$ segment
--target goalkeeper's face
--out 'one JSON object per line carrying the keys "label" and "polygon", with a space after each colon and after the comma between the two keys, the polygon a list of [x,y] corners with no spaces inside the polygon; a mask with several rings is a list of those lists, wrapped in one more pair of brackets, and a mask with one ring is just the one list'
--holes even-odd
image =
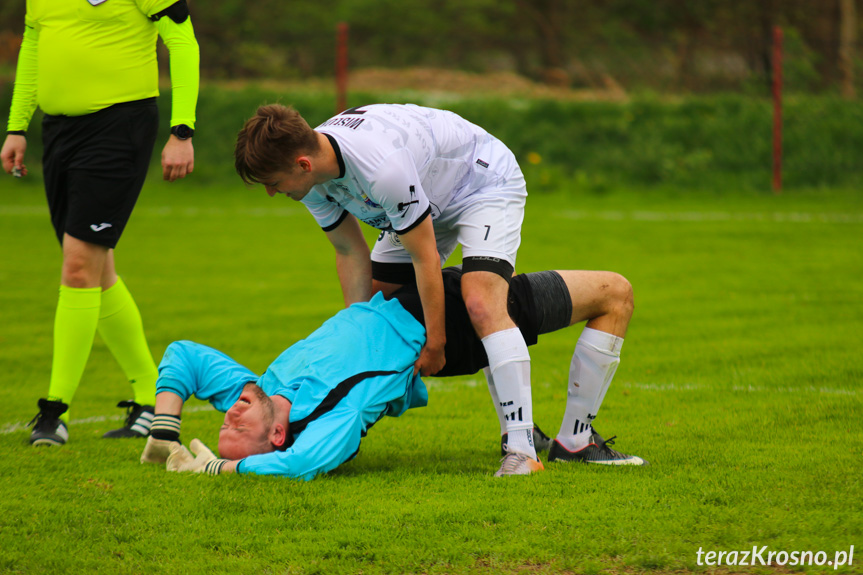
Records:
{"label": "goalkeeper's face", "polygon": [[237,402],[226,412],[224,422],[220,430],[219,439],[219,453],[222,458],[233,460],[239,460],[251,455],[270,452],[275,449],[271,441],[271,437],[275,416],[275,407],[272,401],[257,384],[247,384]]}

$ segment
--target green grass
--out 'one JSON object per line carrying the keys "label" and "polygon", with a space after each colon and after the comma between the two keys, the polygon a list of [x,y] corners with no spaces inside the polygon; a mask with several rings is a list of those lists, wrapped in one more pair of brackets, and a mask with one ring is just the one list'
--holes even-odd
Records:
{"label": "green grass", "polygon": [[[766,545],[772,551],[841,551],[855,545],[854,564],[836,572],[860,572],[863,559],[863,370],[860,366],[863,319],[863,200],[857,190],[796,191],[781,196],[611,189],[596,195],[561,190],[530,197],[518,269],[609,269],[623,273],[635,286],[636,308],[619,369],[595,426],[603,435],[618,435],[617,448],[646,457],[652,464],[640,470],[551,465],[536,477],[497,479],[497,422],[481,376],[431,381],[430,406],[375,425],[355,461],[309,483],[268,477],[180,475],[137,463],[143,442],[101,440],[101,433],[119,425],[120,411],[112,405],[130,394],[121,372],[98,337],[72,412],[71,443],[60,449],[31,449],[25,427],[47,387],[60,260],[38,183],[2,178],[0,189],[0,356],[4,407],[0,415],[0,573],[617,573],[718,572],[695,562],[697,550],[738,551]],[[260,372],[288,345],[311,331],[342,305],[330,246],[301,206],[231,182],[202,186],[187,181],[168,185],[151,178],[118,250],[118,267],[136,297],[156,360],[173,339],[192,339],[218,348]],[[563,412],[568,367],[578,327],[546,336],[532,351],[535,421],[554,434]],[[193,401],[183,420],[183,436],[215,445],[220,415]],[[796,568],[719,568],[719,572],[786,573]],[[807,572],[834,572],[825,566],[801,569]]]}

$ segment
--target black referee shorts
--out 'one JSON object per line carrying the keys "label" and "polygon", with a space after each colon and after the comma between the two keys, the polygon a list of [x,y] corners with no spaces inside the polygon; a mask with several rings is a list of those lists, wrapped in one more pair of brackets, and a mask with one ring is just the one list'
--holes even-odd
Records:
{"label": "black referee shorts", "polygon": [[158,112],[155,98],[114,105],[94,113],[82,116],[61,116],[45,115],[43,121],[43,163],[46,193],[53,226],[58,239],[62,243],[64,233],[86,242],[114,248],[119,240],[141,191],[149,165],[158,129]]}

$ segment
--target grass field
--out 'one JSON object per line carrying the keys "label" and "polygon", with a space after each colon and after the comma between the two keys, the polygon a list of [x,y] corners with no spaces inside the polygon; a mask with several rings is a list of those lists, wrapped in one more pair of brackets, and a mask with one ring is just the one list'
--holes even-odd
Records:
{"label": "grass field", "polygon": [[[103,441],[100,434],[119,425],[121,412],[112,405],[131,394],[119,369],[98,338],[73,407],[70,444],[58,449],[28,447],[26,423],[47,391],[60,260],[38,183],[2,179],[0,192],[0,358],[4,404],[0,416],[0,573],[716,573],[863,572],[863,368],[860,360],[863,341],[863,201],[858,190],[821,190],[781,195],[697,194],[657,190],[612,190],[600,196],[564,191],[530,197],[518,269],[610,269],[624,274],[634,285],[637,305],[617,374],[595,425],[603,435],[618,435],[616,447],[651,461],[645,469],[609,469],[556,464],[536,476],[494,479],[498,463],[497,422],[481,376],[431,381],[429,407],[375,425],[356,459],[329,475],[307,483],[270,477],[182,475],[137,463],[143,441]],[[260,372],[288,345],[307,334],[341,306],[331,247],[300,205],[230,182],[208,188],[190,182],[168,185],[151,178],[118,252],[118,268],[138,301],[156,360],[172,340],[192,339],[218,348]],[[566,395],[566,374],[579,327],[546,336],[532,349],[535,420],[551,434],[559,427]],[[824,551],[828,560],[855,546],[851,566],[707,566],[697,551]],[[192,401],[183,419],[183,436],[215,445],[220,414]]]}

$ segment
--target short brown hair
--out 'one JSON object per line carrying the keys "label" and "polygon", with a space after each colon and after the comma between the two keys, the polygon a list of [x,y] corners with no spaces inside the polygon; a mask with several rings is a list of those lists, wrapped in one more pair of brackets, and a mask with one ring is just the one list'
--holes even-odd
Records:
{"label": "short brown hair", "polygon": [[259,107],[254,116],[247,120],[238,134],[235,149],[235,169],[246,184],[260,183],[266,178],[290,165],[292,160],[303,153],[314,153],[320,149],[316,133],[295,109],[279,104],[267,104]]}

